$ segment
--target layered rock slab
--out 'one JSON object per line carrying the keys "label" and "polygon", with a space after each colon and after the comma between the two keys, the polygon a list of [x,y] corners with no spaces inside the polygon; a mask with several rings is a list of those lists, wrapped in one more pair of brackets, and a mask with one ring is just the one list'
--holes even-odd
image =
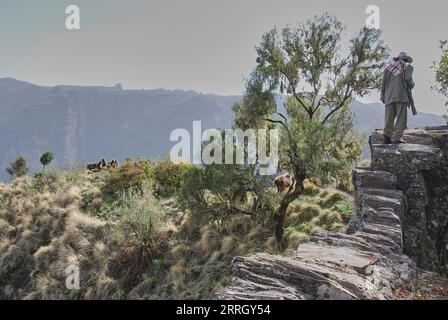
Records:
{"label": "layered rock slab", "polygon": [[263,253],[258,254],[248,257],[234,257],[232,264],[233,278],[225,290],[216,294],[217,299],[235,300],[246,299],[312,299],[345,300],[370,299],[392,299],[394,292],[404,281],[408,281],[412,276],[411,272],[412,262],[401,255],[388,257],[384,255],[373,245],[355,235],[350,235],[328,232],[318,232],[312,236],[310,242],[304,244],[299,247],[292,257],[285,257]]}

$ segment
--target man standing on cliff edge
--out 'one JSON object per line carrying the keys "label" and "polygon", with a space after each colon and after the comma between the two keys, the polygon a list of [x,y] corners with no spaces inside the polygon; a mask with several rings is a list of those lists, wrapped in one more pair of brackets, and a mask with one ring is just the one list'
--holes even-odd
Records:
{"label": "man standing on cliff edge", "polygon": [[407,108],[411,107],[413,114],[417,114],[411,92],[415,84],[412,78],[413,72],[413,68],[411,65],[413,59],[403,51],[388,64],[384,72],[381,94],[381,100],[385,105],[385,115],[384,144],[391,144],[392,142],[398,144],[406,142],[402,138],[404,131],[407,127]]}

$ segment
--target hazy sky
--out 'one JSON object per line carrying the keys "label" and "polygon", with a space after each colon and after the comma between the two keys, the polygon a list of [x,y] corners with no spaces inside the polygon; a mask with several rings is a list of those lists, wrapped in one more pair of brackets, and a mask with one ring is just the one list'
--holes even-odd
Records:
{"label": "hazy sky", "polygon": [[[68,84],[91,85],[112,85],[121,82],[125,88],[145,88],[192,89],[201,92],[223,94],[241,94],[244,90],[244,80],[250,73],[255,64],[255,48],[263,33],[275,26],[282,26],[295,23],[326,11],[336,14],[347,27],[346,40],[357,32],[364,25],[367,15],[364,11],[368,5],[376,5],[380,8],[381,26],[384,38],[394,54],[403,50],[414,56],[416,90],[415,95],[417,106],[420,110],[440,114],[445,110],[442,97],[429,89],[434,81],[432,63],[439,55],[438,40],[448,38],[448,0],[409,1],[387,0],[268,0],[93,0],[0,0],[0,77],[12,77],[42,85]],[[79,5],[81,13],[81,30],[69,31],[65,28],[65,7],[71,4]],[[369,101],[378,100],[376,93]]]}

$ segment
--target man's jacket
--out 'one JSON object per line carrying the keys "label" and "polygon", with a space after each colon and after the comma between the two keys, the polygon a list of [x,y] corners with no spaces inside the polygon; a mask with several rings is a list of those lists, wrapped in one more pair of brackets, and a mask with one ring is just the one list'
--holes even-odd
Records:
{"label": "man's jacket", "polygon": [[388,64],[384,72],[381,94],[381,100],[386,106],[393,103],[405,103],[415,109],[411,91],[415,84],[412,78],[413,72],[413,68],[410,64],[406,63],[401,60],[397,60]]}

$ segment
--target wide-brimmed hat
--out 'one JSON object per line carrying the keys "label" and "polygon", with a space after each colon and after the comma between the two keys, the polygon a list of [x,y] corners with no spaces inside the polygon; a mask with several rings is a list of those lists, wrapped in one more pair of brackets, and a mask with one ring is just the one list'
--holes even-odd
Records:
{"label": "wide-brimmed hat", "polygon": [[413,58],[411,57],[406,53],[405,52],[401,52],[398,56],[393,58],[395,60],[402,60],[406,62],[411,63],[413,62]]}

